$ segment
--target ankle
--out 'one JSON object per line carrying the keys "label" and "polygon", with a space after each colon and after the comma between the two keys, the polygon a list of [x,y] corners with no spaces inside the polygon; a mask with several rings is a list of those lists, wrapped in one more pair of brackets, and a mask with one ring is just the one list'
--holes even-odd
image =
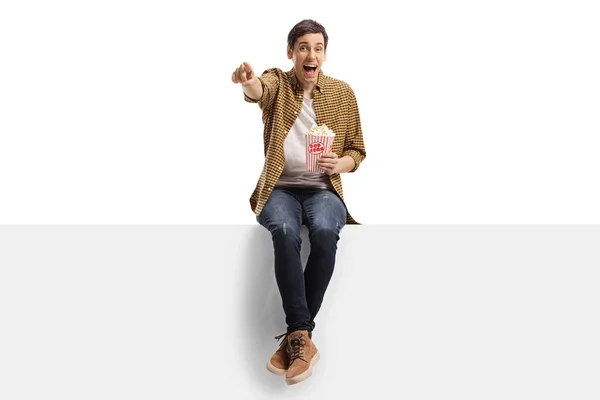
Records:
{"label": "ankle", "polygon": [[[306,330],[308,333],[308,338],[311,339],[312,339],[312,331]],[[287,331],[286,336],[294,332],[298,331],[299,330],[295,330],[291,331]]]}

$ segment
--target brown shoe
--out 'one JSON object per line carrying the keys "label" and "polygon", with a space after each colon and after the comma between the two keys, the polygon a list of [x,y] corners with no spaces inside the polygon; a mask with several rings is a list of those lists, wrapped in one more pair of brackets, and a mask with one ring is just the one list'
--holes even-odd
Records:
{"label": "brown shoe", "polygon": [[270,359],[267,365],[267,369],[274,374],[279,375],[285,375],[288,369],[289,359],[287,351],[288,337],[288,333],[285,333],[275,337],[278,340],[283,338],[278,349]]}
{"label": "brown shoe", "polygon": [[301,331],[296,331],[288,335],[287,339],[288,343],[287,348],[290,362],[286,376],[286,384],[291,385],[301,382],[311,376],[312,372],[312,368],[318,361],[320,357],[318,350],[314,343],[309,336],[309,332],[305,330]]}

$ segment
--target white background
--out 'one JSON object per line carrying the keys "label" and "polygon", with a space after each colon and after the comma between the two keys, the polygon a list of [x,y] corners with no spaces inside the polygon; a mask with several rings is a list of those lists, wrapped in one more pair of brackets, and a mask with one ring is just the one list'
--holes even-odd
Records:
{"label": "white background", "polygon": [[250,62],[259,73],[270,67],[291,68],[285,53],[287,33],[296,22],[309,17],[323,23],[331,37],[324,72],[349,83],[357,94],[368,156],[358,172],[343,176],[347,204],[357,221],[374,224],[486,223],[600,223],[599,151],[600,69],[600,18],[595,1],[445,1],[339,3],[319,2],[163,1],[3,1],[0,11],[0,224],[235,224],[256,223],[248,201],[262,168],[262,125],[259,107],[243,102],[241,88],[230,81],[231,71],[244,60]]}

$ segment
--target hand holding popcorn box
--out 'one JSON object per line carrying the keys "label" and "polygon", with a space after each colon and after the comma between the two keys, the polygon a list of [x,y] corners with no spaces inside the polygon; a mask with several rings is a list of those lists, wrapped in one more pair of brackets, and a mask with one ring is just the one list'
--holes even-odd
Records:
{"label": "hand holding popcorn box", "polygon": [[332,151],[333,143],[336,134],[324,124],[320,126],[315,125],[306,134],[306,171],[313,172],[325,173],[326,171],[320,168],[317,163],[318,158]]}

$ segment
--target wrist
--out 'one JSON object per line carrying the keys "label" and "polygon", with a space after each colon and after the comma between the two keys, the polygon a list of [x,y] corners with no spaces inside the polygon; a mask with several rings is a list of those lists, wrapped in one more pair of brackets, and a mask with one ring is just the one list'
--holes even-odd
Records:
{"label": "wrist", "polygon": [[338,164],[338,172],[336,173],[346,173],[350,171],[354,168],[355,164],[355,162],[353,158],[349,156],[344,156],[339,159]]}

